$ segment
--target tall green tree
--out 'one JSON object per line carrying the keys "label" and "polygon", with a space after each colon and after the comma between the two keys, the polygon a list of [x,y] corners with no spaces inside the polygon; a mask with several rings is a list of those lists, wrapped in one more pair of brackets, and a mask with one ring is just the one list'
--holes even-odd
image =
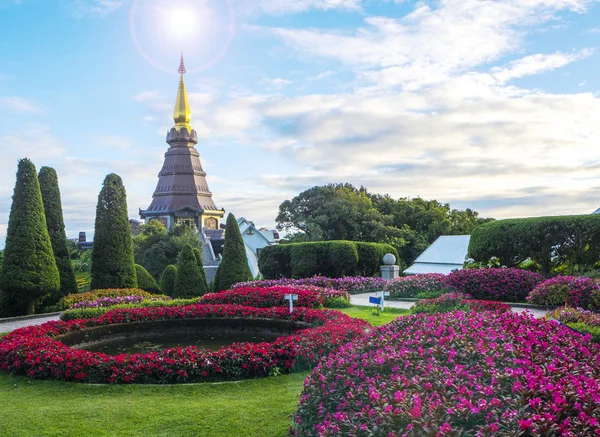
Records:
{"label": "tall green tree", "polygon": [[64,296],[68,294],[77,292],[77,286],[73,266],[71,262],[70,251],[67,242],[63,217],[62,206],[57,174],[54,168],[48,167],[42,167],[38,175],[46,220],[46,223],[60,277],[60,288],[58,293],[53,293],[44,300],[44,305],[55,305]]}
{"label": "tall green tree", "polygon": [[190,244],[186,244],[180,254],[177,266],[177,272],[172,296],[179,298],[190,298],[200,296],[206,292],[206,290],[203,285],[201,269],[198,265],[198,261],[191,245]]}
{"label": "tall green tree", "polygon": [[37,305],[47,296],[58,292],[60,285],[60,278],[48,232],[38,177],[34,164],[28,159],[24,158],[19,161],[17,175],[7,233],[4,259],[0,281],[0,312],[6,316],[14,316],[34,313]]}
{"label": "tall green tree", "polygon": [[193,251],[197,261],[198,267],[199,267],[202,278],[201,284],[203,290],[203,294],[209,291],[209,288],[206,277],[206,273],[204,269],[203,262],[203,258],[202,251],[198,248],[193,248]]}
{"label": "tall green tree", "polygon": [[94,240],[92,252],[91,289],[118,288],[132,288],[137,287],[136,272],[133,253],[133,245],[127,210],[126,192],[120,177],[115,174],[108,174],[105,179],[98,198],[96,213]]}
{"label": "tall green tree", "polygon": [[229,290],[234,283],[249,281],[253,279],[251,271],[248,265],[245,246],[237,221],[234,215],[230,213],[227,217],[222,260],[217,270],[213,284],[213,291]]}
{"label": "tall green tree", "polygon": [[174,290],[177,273],[177,269],[175,265],[168,265],[164,270],[161,276],[159,286],[161,291],[165,294],[169,296],[173,296],[173,292]]}

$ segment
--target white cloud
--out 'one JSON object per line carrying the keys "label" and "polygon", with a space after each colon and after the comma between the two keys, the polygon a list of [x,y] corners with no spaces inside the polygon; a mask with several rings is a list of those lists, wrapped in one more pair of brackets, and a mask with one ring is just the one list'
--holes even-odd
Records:
{"label": "white cloud", "polygon": [[272,89],[279,90],[283,89],[284,87],[293,83],[293,81],[288,80],[281,78],[265,78],[261,79],[260,84]]}
{"label": "white cloud", "polygon": [[41,112],[39,106],[34,102],[28,99],[22,97],[16,96],[10,96],[6,97],[0,97],[0,110],[7,110],[14,111],[20,113],[29,113],[36,114]]}
{"label": "white cloud", "polygon": [[356,11],[361,9],[362,0],[234,0],[235,8],[242,14],[255,14],[259,13],[277,15],[289,13],[298,13],[313,9],[314,10],[322,10],[343,9],[352,11]]}
{"label": "white cloud", "polygon": [[104,17],[116,11],[124,5],[125,1],[119,0],[74,0],[71,5],[71,10],[73,15],[78,18],[86,16],[100,17]]}
{"label": "white cloud", "polygon": [[495,79],[501,83],[505,83],[513,79],[534,75],[562,67],[572,62],[583,59],[590,56],[594,51],[590,49],[585,49],[575,53],[567,54],[558,52],[550,55],[538,54],[528,56],[511,62],[505,66],[493,68],[489,71]]}

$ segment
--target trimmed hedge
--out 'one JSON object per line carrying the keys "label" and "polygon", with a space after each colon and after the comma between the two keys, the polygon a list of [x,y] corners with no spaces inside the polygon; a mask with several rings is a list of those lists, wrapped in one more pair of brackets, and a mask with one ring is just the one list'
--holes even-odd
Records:
{"label": "trimmed hedge", "polygon": [[259,258],[259,268],[263,276],[267,279],[276,279],[289,277],[296,278],[303,278],[321,275],[334,278],[348,276],[373,276],[379,273],[383,256],[387,253],[392,253],[398,258],[397,251],[392,246],[385,244],[348,241],[325,241],[269,246],[262,249]]}
{"label": "trimmed hedge", "polygon": [[136,264],[135,266],[138,285],[138,288],[153,293],[160,293],[159,285],[156,281],[152,276],[143,266]]}
{"label": "trimmed hedge", "polygon": [[559,276],[543,282],[536,286],[527,297],[527,301],[534,304],[552,306],[557,306],[566,305],[579,308],[596,310],[600,309],[600,286],[592,279],[584,277],[563,276]]}
{"label": "trimmed hedge", "polygon": [[172,296],[174,288],[177,274],[177,267],[174,265],[168,265],[162,273],[159,286],[160,286],[161,291],[167,295]]}
{"label": "trimmed hedge", "polygon": [[64,297],[62,301],[64,307],[68,308],[77,303],[94,301],[100,298],[106,297],[110,297],[114,298],[124,296],[141,296],[147,298],[151,298],[156,297],[156,295],[137,288],[130,288],[128,289],[102,289],[81,293],[70,294]]}
{"label": "trimmed hedge", "polygon": [[81,308],[68,309],[61,314],[60,319],[66,321],[71,320],[95,318],[115,309],[137,309],[144,308],[167,307],[172,307],[192,305],[199,302],[200,298],[194,298],[190,299],[157,300],[145,300],[139,303],[125,304],[120,304],[107,307]]}
{"label": "trimmed hedge", "polygon": [[572,271],[576,266],[581,270],[591,269],[600,257],[600,215],[580,215],[578,216],[563,216],[500,220],[487,223],[475,228],[471,236],[469,247],[469,256],[479,262],[484,262],[494,256],[498,257],[503,265],[513,267],[528,259],[530,259],[539,264],[542,272],[547,273],[557,266],[567,264]]}
{"label": "trimmed hedge", "polygon": [[230,213],[227,217],[222,260],[218,267],[212,286],[213,291],[231,290],[232,285],[238,282],[249,281],[254,279],[248,263],[246,252],[246,247],[244,242],[236,219],[234,215]]}

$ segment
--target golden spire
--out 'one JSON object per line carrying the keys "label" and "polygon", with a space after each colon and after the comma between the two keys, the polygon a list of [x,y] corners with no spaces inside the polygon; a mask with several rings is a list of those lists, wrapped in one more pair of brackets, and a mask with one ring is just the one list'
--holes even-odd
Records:
{"label": "golden spire", "polygon": [[184,64],[183,55],[182,53],[180,64],[178,71],[181,74],[180,79],[176,102],[174,110],[174,115],[175,127],[178,133],[182,127],[185,127],[190,134],[192,129],[190,125],[191,114],[184,82],[183,76],[186,72]]}

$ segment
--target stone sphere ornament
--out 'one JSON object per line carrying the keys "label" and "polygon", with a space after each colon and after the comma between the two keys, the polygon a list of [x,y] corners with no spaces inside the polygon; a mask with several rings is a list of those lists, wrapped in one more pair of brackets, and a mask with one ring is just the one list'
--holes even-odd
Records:
{"label": "stone sphere ornament", "polygon": [[383,258],[383,263],[386,265],[394,265],[396,262],[396,258],[393,254],[389,253],[387,254],[385,254]]}

